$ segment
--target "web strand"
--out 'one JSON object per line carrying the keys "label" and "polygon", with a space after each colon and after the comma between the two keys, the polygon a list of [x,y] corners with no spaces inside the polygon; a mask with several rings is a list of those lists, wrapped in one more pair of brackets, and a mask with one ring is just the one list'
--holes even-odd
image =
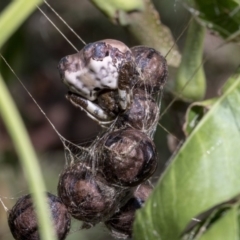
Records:
{"label": "web strand", "polygon": [[165,57],[166,59],[167,57],[174,47],[175,45],[176,47],[176,45],[186,31],[191,23],[193,19],[192,18],[188,21],[188,25],[187,23],[184,29],[183,29],[177,38],[174,42],[172,46],[166,54]]}
{"label": "web strand", "polygon": [[179,142],[182,141],[180,140],[173,134],[162,125],[163,124],[158,123],[159,126],[167,133],[171,135]]}
{"label": "web strand", "polygon": [[59,137],[63,144],[66,150],[71,153],[71,151],[67,145],[65,144],[68,143],[73,146],[77,147],[77,148],[85,151],[89,151],[87,149],[79,146],[69,141],[62,136],[58,131],[54,125],[43,110],[42,109],[30,92],[28,90],[21,80],[12,68],[8,62],[3,56],[0,52],[0,56],[11,71],[17,79],[27,93],[33,101],[43,115],[50,124],[53,129]]}
{"label": "web strand", "polygon": [[43,11],[40,7],[36,5],[36,6],[38,9],[46,18],[52,25],[64,38],[73,48],[77,53],[78,51],[78,50],[71,42],[61,31],[52,21]]}
{"label": "web strand", "polygon": [[164,110],[161,114],[160,117],[160,119],[166,114],[169,109],[178,99],[182,97],[182,93],[184,90],[188,85],[194,78],[194,77],[197,73],[197,72],[212,56],[212,54],[215,54],[221,47],[225,46],[228,42],[223,42],[225,43],[221,44],[215,48],[214,48],[212,53],[211,53],[202,60],[200,65],[196,68],[193,74],[185,84],[182,88],[180,92],[180,94],[179,94],[172,99],[172,100]]}
{"label": "web strand", "polygon": [[44,2],[53,12],[68,28],[85,46],[86,44],[86,42],[72,29],[74,28],[71,28],[69,24],[62,18],[50,4],[45,0],[44,1]]}
{"label": "web strand", "polygon": [[5,204],[3,202],[0,196],[0,202],[2,205],[5,211],[8,212],[9,211]]}

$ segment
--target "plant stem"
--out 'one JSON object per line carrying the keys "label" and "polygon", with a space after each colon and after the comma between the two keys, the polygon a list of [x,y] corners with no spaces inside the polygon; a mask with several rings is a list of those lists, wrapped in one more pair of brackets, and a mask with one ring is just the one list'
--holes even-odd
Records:
{"label": "plant stem", "polygon": [[36,155],[22,121],[21,117],[18,112],[12,99],[2,78],[0,74],[0,113],[11,137],[15,146],[17,152],[20,158],[22,166],[26,175],[35,205],[39,223],[41,239],[47,240],[51,240],[56,239],[54,236],[53,226],[50,218],[48,203],[46,200],[45,192],[45,188],[44,184],[43,179]]}
{"label": "plant stem", "polygon": [[[19,157],[26,176],[36,209],[37,217],[39,224],[39,230],[41,239],[48,240],[54,240],[56,239],[48,205],[45,194],[45,187],[39,164],[36,155],[22,121],[20,114],[19,114],[12,98],[9,93],[4,81],[0,74],[0,113],[8,131],[12,139]],[[1,14],[0,19],[0,49],[9,38],[35,9],[37,5],[42,3],[42,0],[15,0],[8,5]]]}
{"label": "plant stem", "polygon": [[191,102],[194,101],[198,101],[203,99],[205,95],[206,89],[206,80],[204,71],[203,67],[204,61],[202,57],[203,53],[204,43],[206,28],[202,26],[194,19],[192,19],[188,31],[184,49],[183,54],[182,61],[178,70],[175,83],[175,87],[174,91],[178,94],[184,99]]}

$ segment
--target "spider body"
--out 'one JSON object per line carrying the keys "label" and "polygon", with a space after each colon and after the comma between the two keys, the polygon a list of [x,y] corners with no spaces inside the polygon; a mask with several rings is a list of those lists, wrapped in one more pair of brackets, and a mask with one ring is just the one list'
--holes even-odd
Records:
{"label": "spider body", "polygon": [[106,116],[109,114],[105,111],[100,109],[99,105],[94,103],[102,93],[105,90],[113,91],[117,90],[118,96],[117,102],[121,109],[124,110],[129,106],[131,101],[130,90],[134,73],[135,66],[134,59],[130,50],[126,45],[119,41],[110,39],[104,40],[88,44],[79,53],[67,56],[61,59],[58,67],[60,72],[60,75],[63,81],[68,87],[70,91],[78,96],[78,103],[79,107],[86,111],[93,118],[103,124],[111,120],[111,116]]}

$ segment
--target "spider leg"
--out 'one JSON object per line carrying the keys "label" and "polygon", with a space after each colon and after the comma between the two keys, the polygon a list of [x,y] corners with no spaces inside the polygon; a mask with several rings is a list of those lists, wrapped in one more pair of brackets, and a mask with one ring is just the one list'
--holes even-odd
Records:
{"label": "spider leg", "polygon": [[70,92],[66,95],[67,100],[68,100],[75,106],[86,112],[88,116],[101,125],[105,125],[109,124],[113,121],[112,117],[108,115],[108,113],[101,108],[96,104],[80,96]]}
{"label": "spider leg", "polygon": [[130,106],[132,98],[130,88],[130,81],[132,70],[133,68],[131,63],[129,62],[126,63],[123,64],[125,65],[121,66],[121,69],[119,73],[118,84],[118,86],[119,102],[122,109],[123,110],[125,110]]}

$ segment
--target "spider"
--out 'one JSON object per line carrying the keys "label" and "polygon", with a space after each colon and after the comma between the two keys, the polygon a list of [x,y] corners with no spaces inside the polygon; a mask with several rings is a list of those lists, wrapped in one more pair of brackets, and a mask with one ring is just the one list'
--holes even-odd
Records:
{"label": "spider", "polygon": [[[137,112],[144,111],[139,115],[144,115],[147,108],[142,108],[136,105],[135,96],[139,99],[139,94],[136,95],[136,90],[140,89],[144,91],[148,99],[149,95],[156,94],[162,89],[167,77],[167,66],[165,58],[158,52],[155,49],[143,46],[137,46],[130,49],[123,43],[119,41],[111,39],[106,39],[86,45],[81,51],[76,54],[70,55],[65,57],[60,60],[59,67],[60,75],[63,81],[68,87],[70,92],[67,94],[67,98],[71,103],[85,111],[89,117],[96,121],[103,126],[109,125],[120,115],[127,111],[131,113],[136,112],[136,110],[130,110],[137,107]],[[158,112],[156,109],[152,112]],[[147,129],[153,126],[148,126]]]}
{"label": "spider", "polygon": [[[115,116],[105,109],[116,108],[118,113],[121,110],[126,110],[131,102],[131,95],[130,88],[133,83],[134,69],[135,69],[133,56],[129,48],[123,43],[119,41],[111,39],[104,40],[88,44],[79,53],[67,56],[61,59],[58,67],[63,81],[68,87],[71,92],[66,96],[72,103],[82,109],[93,119],[97,121],[102,125],[107,124],[113,120]],[[98,101],[101,95],[105,106],[98,105]]]}

